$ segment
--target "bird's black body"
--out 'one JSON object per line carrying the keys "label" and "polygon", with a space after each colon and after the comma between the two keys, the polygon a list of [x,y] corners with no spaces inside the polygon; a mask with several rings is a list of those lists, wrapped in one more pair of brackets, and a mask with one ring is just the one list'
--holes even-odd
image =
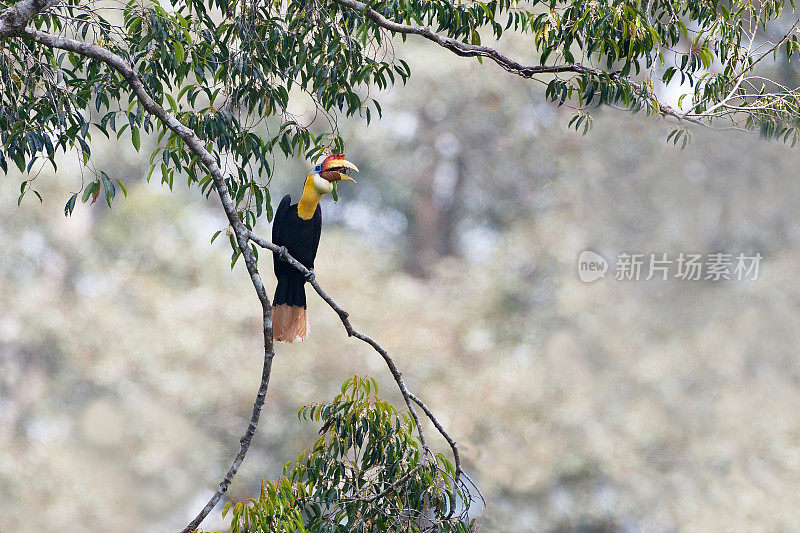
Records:
{"label": "bird's black body", "polygon": [[[358,170],[355,165],[344,159],[344,154],[332,154],[327,157],[306,176],[302,195],[298,204],[291,204],[291,198],[288,194],[282,199],[276,211],[273,223],[272,239],[274,244],[285,247],[289,254],[308,269],[313,270],[321,233],[322,218],[319,202],[325,195],[334,192],[336,182],[345,181],[356,182],[346,173],[350,170]],[[274,266],[277,283],[272,311],[272,326],[273,340],[279,342],[299,342],[308,337],[309,327],[305,289],[305,276],[288,263],[273,254]]]}
{"label": "bird's black body", "polygon": [[[275,214],[272,232],[272,240],[274,244],[286,247],[290,255],[296,259],[308,269],[313,270],[321,233],[322,219],[321,209],[318,204],[312,218],[305,220],[298,215],[298,204],[291,204],[291,195],[286,195],[281,201]],[[274,300],[274,305],[284,305],[306,307],[305,280],[303,275],[288,263],[279,259],[277,254],[273,254],[274,269],[277,280],[277,285]]]}

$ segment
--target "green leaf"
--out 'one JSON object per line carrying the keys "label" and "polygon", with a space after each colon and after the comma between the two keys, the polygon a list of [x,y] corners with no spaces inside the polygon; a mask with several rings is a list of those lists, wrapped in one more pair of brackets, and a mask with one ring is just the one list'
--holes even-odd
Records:
{"label": "green leaf", "polygon": [[65,216],[70,216],[72,213],[74,209],[77,197],[77,193],[74,193],[69,199],[66,204],[64,210]]}
{"label": "green leaf", "polygon": [[119,185],[122,191],[124,196],[127,197],[127,189],[124,183],[120,178],[116,178],[115,180]]}
{"label": "green leaf", "polygon": [[20,205],[25,193],[26,189],[29,185],[30,181],[26,180],[21,183],[20,188],[20,193],[18,199],[18,206]]}
{"label": "green leaf", "polygon": [[[170,106],[170,111],[174,113],[177,112],[178,108],[177,104],[175,100],[169,93],[165,93],[164,95],[166,98]],[[159,141],[160,143],[160,138]]]}
{"label": "green leaf", "polygon": [[180,66],[184,62],[185,56],[185,51],[183,46],[180,41],[174,41],[173,43],[175,54],[176,63]]}
{"label": "green leaf", "polygon": [[99,182],[95,181],[87,185],[84,190],[82,197],[82,203],[86,203],[89,199],[95,192],[95,191],[99,190]]}
{"label": "green leaf", "polygon": [[112,201],[116,194],[116,190],[113,184],[105,172],[101,171],[101,182],[103,186],[108,207],[112,207]]}
{"label": "green leaf", "polygon": [[137,152],[139,151],[141,146],[140,133],[139,128],[135,126],[131,126],[131,135],[132,143]]}

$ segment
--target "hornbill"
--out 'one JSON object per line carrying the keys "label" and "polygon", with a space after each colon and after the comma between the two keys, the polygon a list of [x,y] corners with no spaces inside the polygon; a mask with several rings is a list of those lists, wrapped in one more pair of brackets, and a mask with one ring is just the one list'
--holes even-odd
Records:
{"label": "hornbill", "polygon": [[[313,270],[321,233],[322,217],[319,202],[324,195],[333,191],[334,183],[340,181],[356,181],[347,174],[348,169],[359,171],[355,165],[344,159],[344,154],[334,154],[327,157],[310,172],[306,178],[301,200],[296,204],[291,204],[291,198],[288,194],[283,197],[275,214],[272,232],[272,240],[274,244],[286,247],[290,255],[296,259],[308,269]],[[273,339],[277,341],[290,342],[303,341],[307,336],[309,331],[304,284],[306,280],[304,275],[274,253],[273,260],[277,284],[273,305]]]}

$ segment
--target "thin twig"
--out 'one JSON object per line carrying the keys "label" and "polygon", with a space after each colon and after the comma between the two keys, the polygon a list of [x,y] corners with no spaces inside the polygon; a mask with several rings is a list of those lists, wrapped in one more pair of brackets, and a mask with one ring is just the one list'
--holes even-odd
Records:
{"label": "thin twig", "polygon": [[445,438],[452,450],[457,474],[463,472],[461,464],[460,456],[457,444],[446,431],[430,409],[417,396],[410,392],[410,399],[415,403],[421,407],[439,433]]}

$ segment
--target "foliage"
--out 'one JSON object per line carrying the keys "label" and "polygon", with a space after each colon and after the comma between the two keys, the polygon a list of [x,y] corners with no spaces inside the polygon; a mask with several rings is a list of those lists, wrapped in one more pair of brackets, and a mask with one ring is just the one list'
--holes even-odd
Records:
{"label": "foliage", "polygon": [[[90,5],[74,0],[55,5],[34,19],[35,27],[105,47],[132,64],[152,97],[204,140],[220,166],[227,171],[227,183],[243,219],[250,228],[264,212],[271,219],[269,181],[274,169],[273,153],[314,159],[328,149],[343,150],[337,124],[337,115],[358,115],[368,122],[382,110],[372,94],[409,78],[410,66],[397,56],[389,32],[364,12],[366,5],[338,0],[176,0],[172,3],[149,0],[129,0],[120,7]],[[548,99],[577,108],[572,126],[586,132],[591,119],[582,110],[592,105],[606,104],[691,120],[717,119],[794,143],[798,137],[798,92],[755,71],[766,59],[798,59],[797,24],[787,27],[784,2],[666,0],[597,2],[583,0],[481,1],[437,0],[375,0],[367,7],[395,22],[428,26],[439,34],[470,45],[480,45],[482,37],[500,39],[510,31],[527,35],[539,57],[523,75],[543,81]],[[56,163],[56,152],[77,149],[85,164],[90,164],[92,134],[126,136],[137,150],[142,148],[142,134],[151,133],[158,141],[150,156],[150,171],[171,187],[178,175],[209,193],[212,185],[207,170],[179,137],[145,112],[119,73],[96,59],[46,47],[18,37],[5,40],[0,57],[0,168],[7,172],[10,162],[35,178],[37,161]],[[101,193],[110,205],[120,182],[97,169],[94,179],[70,198],[64,210],[70,214],[78,199],[95,201]],[[679,87],[683,109],[675,113],[658,101],[655,82]],[[317,110],[312,116],[295,116],[291,101],[309,100]],[[689,140],[684,124],[670,138],[676,143]],[[30,177],[21,186],[21,196],[33,189]],[[538,73],[536,66],[553,67],[558,73]]]}
{"label": "foliage", "polygon": [[259,497],[226,504],[222,514],[232,514],[231,533],[285,532],[304,531],[470,531],[476,520],[468,517],[471,496],[461,483],[456,482],[454,466],[442,455],[431,456],[425,453],[415,433],[415,420],[406,412],[401,412],[377,396],[377,384],[373,379],[356,376],[343,382],[340,394],[331,402],[304,406],[299,412],[299,418],[322,423],[321,435],[312,449],[302,452],[295,462],[285,465],[282,478],[275,481],[263,481]]}

